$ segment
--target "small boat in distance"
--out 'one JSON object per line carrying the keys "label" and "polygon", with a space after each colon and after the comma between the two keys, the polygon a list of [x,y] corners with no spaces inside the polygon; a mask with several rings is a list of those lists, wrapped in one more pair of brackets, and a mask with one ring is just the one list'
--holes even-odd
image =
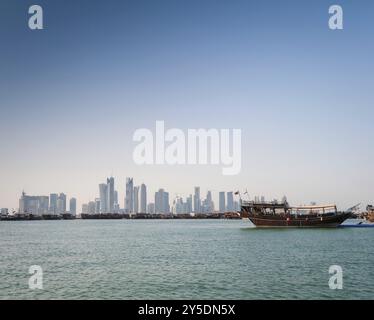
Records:
{"label": "small boat in distance", "polygon": [[336,205],[316,206],[318,205],[309,206],[291,207],[286,201],[282,203],[272,202],[263,202],[243,201],[241,207],[241,211],[240,213],[242,218],[247,218],[257,227],[310,227],[327,228],[337,227],[347,219],[352,217],[352,211],[342,212],[337,211]]}

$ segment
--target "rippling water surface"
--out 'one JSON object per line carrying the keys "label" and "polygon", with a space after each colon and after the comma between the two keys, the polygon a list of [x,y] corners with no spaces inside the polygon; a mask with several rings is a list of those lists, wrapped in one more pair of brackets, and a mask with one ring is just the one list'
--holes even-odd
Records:
{"label": "rippling water surface", "polygon": [[[374,228],[362,229],[270,229],[264,230],[251,228],[249,222],[243,221],[209,220],[110,220],[77,220],[67,221],[0,222],[0,299],[241,299],[374,299]],[[43,270],[43,290],[30,290],[28,286],[28,270],[30,265],[40,265]],[[330,265],[340,265],[343,269],[343,290],[331,290],[328,285]]]}

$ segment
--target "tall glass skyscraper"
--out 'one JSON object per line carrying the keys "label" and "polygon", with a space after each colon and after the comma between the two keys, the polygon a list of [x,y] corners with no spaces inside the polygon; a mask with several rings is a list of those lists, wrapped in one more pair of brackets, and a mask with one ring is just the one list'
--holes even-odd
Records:
{"label": "tall glass skyscraper", "polygon": [[107,197],[108,189],[107,184],[103,183],[99,185],[100,201],[100,213],[106,213],[108,212],[107,201]]}
{"label": "tall glass skyscraper", "polygon": [[225,192],[219,192],[219,211],[222,213],[226,211],[225,194]]}
{"label": "tall glass skyscraper", "polygon": [[143,213],[147,213],[147,194],[146,185],[144,183],[141,185],[140,194],[140,212]]}
{"label": "tall glass skyscraper", "polygon": [[167,191],[166,193],[164,189],[159,189],[159,191],[155,193],[155,213],[157,214],[161,214],[161,213],[165,214],[170,213],[169,194]]}
{"label": "tall glass skyscraper", "polygon": [[194,208],[193,208],[195,213],[199,213],[201,212],[201,208],[200,191],[200,187],[195,187],[194,202]]}
{"label": "tall glass skyscraper", "polygon": [[233,192],[227,192],[227,210],[228,212],[232,212],[234,211],[234,207]]}
{"label": "tall glass skyscraper", "polygon": [[60,193],[60,194],[57,201],[57,213],[60,214],[66,213],[66,195],[64,193]]}
{"label": "tall glass skyscraper", "polygon": [[76,215],[76,198],[72,198],[70,199],[69,208],[70,214],[75,215]]}
{"label": "tall glass skyscraper", "polygon": [[133,182],[133,178],[127,178],[126,181],[126,187],[125,206],[125,212],[128,213],[133,213],[134,211],[134,193]]}
{"label": "tall glass skyscraper", "polygon": [[107,179],[107,210],[109,213],[113,213],[114,211],[115,196],[114,193],[115,192],[114,187],[114,178],[112,177],[108,178]]}
{"label": "tall glass skyscraper", "polygon": [[139,213],[139,188],[140,187],[136,186],[134,188],[134,211],[135,213]]}
{"label": "tall glass skyscraper", "polygon": [[50,194],[50,198],[49,213],[52,214],[57,214],[57,204],[58,194],[52,193],[54,194]]}

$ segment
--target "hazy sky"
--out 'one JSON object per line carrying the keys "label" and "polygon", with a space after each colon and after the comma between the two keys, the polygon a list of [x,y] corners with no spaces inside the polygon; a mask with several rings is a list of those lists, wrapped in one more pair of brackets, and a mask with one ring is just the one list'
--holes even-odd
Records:
{"label": "hazy sky", "polygon": [[[374,201],[374,105],[374,4],[373,0],[337,1],[344,9],[344,30],[331,31],[328,27],[330,1],[149,0],[117,1],[42,1],[0,0],[0,207],[18,207],[18,199],[23,189],[31,195],[47,195],[52,192],[64,192],[78,198],[78,206],[98,196],[98,185],[112,174],[115,178],[122,208],[126,176],[134,177],[135,184],[145,183],[149,190],[148,200],[152,200],[155,188],[164,187],[173,199],[175,194],[188,195],[196,184],[201,186],[203,197],[208,189],[213,191],[214,200],[220,190],[248,190],[251,195],[263,195],[269,198],[281,198],[285,193],[292,204],[334,202],[344,208],[362,201],[364,205]],[[145,127],[154,130],[156,120],[164,120],[167,128],[242,128],[242,172],[236,176],[222,176],[220,166],[138,166],[133,163],[132,154],[135,144],[132,140],[134,130]],[[39,3],[44,9],[44,30],[31,31],[28,27],[28,6]]]}

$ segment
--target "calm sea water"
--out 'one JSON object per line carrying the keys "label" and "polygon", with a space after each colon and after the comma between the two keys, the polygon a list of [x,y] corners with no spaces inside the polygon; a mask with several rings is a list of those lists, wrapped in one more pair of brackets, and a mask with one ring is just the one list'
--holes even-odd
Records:
{"label": "calm sea water", "polygon": [[[63,221],[0,222],[0,299],[287,299],[374,299],[374,229],[272,229],[264,230],[251,228],[250,222],[217,220],[166,220],[137,220],[87,221]],[[30,290],[28,286],[28,270],[30,265],[40,265],[43,270],[43,290]],[[329,290],[329,266],[337,264],[343,268],[343,290]]]}

